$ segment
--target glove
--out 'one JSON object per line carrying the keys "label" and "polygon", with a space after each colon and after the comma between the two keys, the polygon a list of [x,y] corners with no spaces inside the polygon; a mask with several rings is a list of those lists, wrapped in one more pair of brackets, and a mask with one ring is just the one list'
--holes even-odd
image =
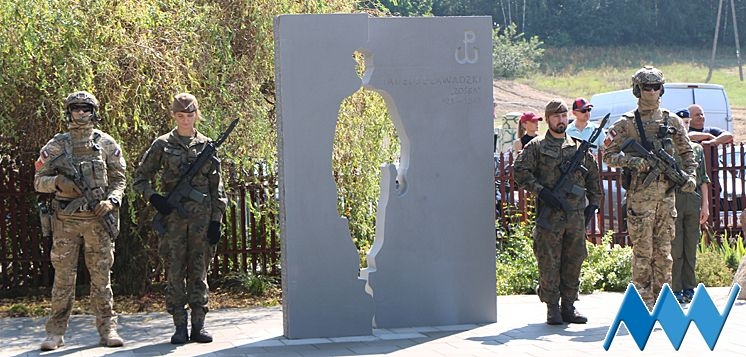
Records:
{"label": "glove", "polygon": [[696,181],[693,177],[689,177],[686,183],[682,186],[681,190],[684,192],[686,192],[690,193],[695,191],[696,187]]}
{"label": "glove", "polygon": [[110,200],[106,199],[107,200],[101,200],[95,208],[94,210],[94,214],[98,217],[102,217],[114,209],[114,205]]}
{"label": "glove", "polygon": [[155,193],[150,196],[149,201],[156,209],[160,213],[165,216],[169,214],[174,210],[174,206],[169,203],[165,197],[159,194]]}
{"label": "glove", "polygon": [[593,217],[598,208],[598,206],[593,204],[590,204],[584,209],[585,226],[589,226],[588,225]]}
{"label": "glove", "polygon": [[56,190],[60,192],[61,195],[68,197],[74,197],[82,195],[82,191],[72,180],[67,177],[63,175],[57,175],[55,178],[55,182]]}
{"label": "glove", "polygon": [[650,168],[646,160],[642,158],[638,157],[632,157],[628,159],[628,164],[627,166],[639,172],[644,172],[649,171]]}
{"label": "glove", "polygon": [[218,243],[221,237],[221,223],[218,221],[210,221],[207,232],[207,236],[208,240],[211,245],[214,245]]}
{"label": "glove", "polygon": [[550,190],[546,188],[542,188],[539,193],[539,197],[543,202],[547,204],[551,207],[555,209],[561,209],[562,205],[560,201]]}

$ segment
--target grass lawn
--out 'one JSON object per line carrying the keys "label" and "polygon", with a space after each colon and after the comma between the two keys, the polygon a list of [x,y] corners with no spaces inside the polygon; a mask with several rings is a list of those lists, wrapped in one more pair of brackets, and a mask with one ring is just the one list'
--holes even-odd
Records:
{"label": "grass lawn", "polygon": [[[546,48],[540,72],[520,81],[539,89],[561,94],[567,97],[583,96],[589,98],[595,93],[629,88],[631,84],[631,76],[643,65],[650,64],[662,70],[668,82],[704,82],[709,71],[708,66],[711,55],[711,48],[661,48],[653,49],[634,46],[636,47],[594,47]],[[740,80],[739,69],[734,49],[720,46],[717,53],[714,69],[710,83],[724,85],[732,107],[746,107],[746,83]]]}

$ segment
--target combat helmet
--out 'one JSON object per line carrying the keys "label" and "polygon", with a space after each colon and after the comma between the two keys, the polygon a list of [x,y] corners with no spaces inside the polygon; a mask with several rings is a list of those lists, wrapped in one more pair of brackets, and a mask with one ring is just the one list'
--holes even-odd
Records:
{"label": "combat helmet", "polygon": [[[662,71],[654,67],[650,66],[645,66],[638,70],[632,77],[632,89],[634,97],[640,98],[641,92],[641,86],[645,84],[659,84],[663,85],[665,83],[665,79]],[[660,95],[663,95],[665,87],[661,86]]]}
{"label": "combat helmet", "polygon": [[99,102],[96,97],[92,94],[88,92],[84,91],[78,91],[68,95],[64,102],[64,109],[66,118],[69,120],[71,119],[71,115],[70,106],[77,104],[84,104],[92,106],[93,111],[92,114],[92,120],[97,121],[98,119],[97,112],[99,108]]}

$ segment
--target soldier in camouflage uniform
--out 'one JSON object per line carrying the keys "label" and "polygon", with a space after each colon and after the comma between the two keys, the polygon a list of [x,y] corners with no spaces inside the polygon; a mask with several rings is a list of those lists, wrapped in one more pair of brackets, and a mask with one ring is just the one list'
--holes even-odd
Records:
{"label": "soldier in camouflage uniform", "polygon": [[[672,254],[673,262],[671,287],[679,303],[688,303],[692,300],[697,283],[695,271],[697,247],[701,236],[700,226],[708,221],[709,215],[709,186],[710,180],[706,172],[704,152],[702,145],[690,141],[697,166],[696,173],[696,190],[692,192],[684,192],[680,189],[676,189],[676,197],[675,201],[677,213],[675,238],[672,242]],[[686,109],[676,113],[683,121],[683,128],[688,132],[690,120],[690,110]]]}
{"label": "soldier in camouflage uniform", "polygon": [[[186,197],[181,202],[188,212],[186,218],[177,213],[171,214],[174,208],[166,199],[167,193],[173,189],[186,169],[198,156],[210,139],[197,131],[195,125],[200,116],[198,102],[192,94],[182,93],[175,96],[171,110],[177,127],[169,133],[158,137],[144,154],[135,173],[133,187],[159,212],[164,215],[166,232],[160,241],[159,252],[167,263],[167,273],[166,306],[174,321],[175,332],[171,339],[171,344],[183,344],[188,341],[186,304],[191,308],[191,341],[203,343],[213,342],[212,336],[204,329],[205,317],[208,310],[208,292],[207,271],[220,237],[220,223],[228,202],[222,184],[218,158],[205,164],[191,182],[194,189],[207,196],[200,204]],[[165,194],[159,194],[154,187],[153,179],[161,172],[159,186]]]}
{"label": "soldier in camouflage uniform", "polygon": [[[570,179],[585,195],[568,194],[563,197],[556,197],[552,189],[562,175],[560,165],[570,160],[577,150],[577,144],[565,133],[568,123],[567,115],[568,107],[562,100],[554,99],[547,104],[544,117],[547,121],[549,128],[545,135],[530,141],[518,155],[514,165],[515,182],[523,188],[538,195],[537,205],[538,209],[549,209],[550,228],[541,227],[537,224],[533,231],[533,248],[539,268],[539,283],[537,293],[541,301],[547,304],[547,324],[556,325],[564,323],[586,323],[588,319],[575,309],[574,302],[578,299],[579,279],[582,263],[587,255],[585,221],[595,213],[602,195],[597,161],[592,154],[587,153],[582,163],[588,170],[583,174],[579,169],[572,173]],[[561,207],[563,201],[569,209],[566,213]]]}
{"label": "soldier in camouflage uniform", "polygon": [[[671,243],[675,236],[675,220],[677,216],[674,190],[669,190],[673,184],[664,174],[659,175],[647,186],[643,184],[651,169],[648,162],[636,152],[624,154],[621,150],[621,146],[627,138],[632,138],[642,145],[648,140],[651,152],[662,148],[671,155],[681,156],[681,168],[689,178],[680,190],[693,193],[696,185],[695,176],[696,165],[686,132],[676,114],[660,107],[660,97],[663,93],[665,80],[661,71],[653,67],[647,66],[637,71],[632,78],[633,93],[638,99],[637,110],[626,113],[609,129],[605,143],[605,153],[603,160],[609,167],[626,168],[632,172],[629,188],[626,192],[628,232],[633,245],[633,265],[632,280],[638,292],[647,305],[651,310],[664,283],[670,283],[672,266]],[[639,115],[639,126],[635,114]]]}
{"label": "soldier in camouflage uniform", "polygon": [[[81,91],[70,94],[64,102],[64,109],[69,131],[54,136],[41,150],[35,166],[34,188],[39,192],[56,194],[51,206],[54,210],[52,221],[53,242],[51,261],[55,271],[52,295],[51,315],[46,325],[47,338],[41,345],[42,350],[53,350],[64,344],[63,336],[66,331],[74,300],[76,275],[80,245],[84,246],[85,261],[90,275],[90,294],[101,344],[110,347],[123,346],[123,341],[116,331],[116,314],[113,310],[113,295],[110,282],[110,272],[114,259],[114,240],[102,224],[102,217],[111,211],[118,223],[118,208],[126,186],[125,163],[120,146],[110,135],[93,128],[98,119],[99,102],[91,93]],[[99,188],[105,193],[92,211],[82,195],[82,191],[69,176],[71,171],[62,169],[69,158],[91,190]]]}

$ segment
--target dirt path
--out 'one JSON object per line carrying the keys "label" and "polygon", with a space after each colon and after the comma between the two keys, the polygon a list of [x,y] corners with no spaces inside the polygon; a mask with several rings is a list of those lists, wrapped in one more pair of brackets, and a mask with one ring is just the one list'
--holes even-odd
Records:
{"label": "dirt path", "polygon": [[[499,117],[508,112],[518,112],[533,111],[542,115],[547,102],[553,98],[560,97],[570,104],[574,98],[567,98],[559,96],[554,93],[542,91],[514,81],[502,80],[495,80],[493,83],[493,96],[497,102],[497,106],[496,111]],[[735,142],[746,142],[746,108],[740,107],[731,107],[734,118],[734,128],[733,133],[736,138]]]}

